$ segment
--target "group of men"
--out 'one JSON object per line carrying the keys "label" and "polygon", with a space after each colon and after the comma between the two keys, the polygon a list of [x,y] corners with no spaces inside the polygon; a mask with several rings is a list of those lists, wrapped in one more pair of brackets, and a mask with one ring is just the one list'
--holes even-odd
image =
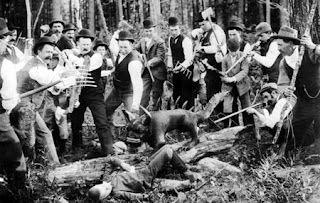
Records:
{"label": "group of men", "polygon": [[[168,22],[170,34],[167,43],[156,34],[156,26],[149,18],[143,22],[144,35],[139,41],[135,42],[128,23],[122,20],[109,45],[94,37],[89,29],[82,29],[75,36],[76,27],[57,18],[45,26],[41,26],[41,36],[33,46],[34,57],[28,59],[19,57],[13,44],[9,45],[12,32],[8,28],[4,19],[0,17],[0,121],[0,160],[8,175],[10,183],[20,190],[25,190],[20,183],[25,181],[26,169],[26,156],[30,161],[36,157],[45,157],[50,164],[59,164],[65,153],[68,136],[66,115],[70,113],[72,136],[72,147],[75,151],[82,146],[82,125],[87,106],[91,111],[101,146],[101,155],[113,154],[114,130],[112,116],[116,109],[122,104],[126,110],[138,116],[140,105],[156,111],[163,92],[164,82],[169,78],[173,85],[173,99],[180,107],[184,106],[188,109],[193,108],[195,99],[199,96],[203,106],[215,94],[222,91],[229,92],[222,104],[217,106],[215,113],[230,114],[238,110],[238,98],[243,109],[251,106],[250,91],[249,64],[254,60],[262,65],[262,71],[266,75],[268,84],[263,87],[260,93],[263,97],[267,110],[262,113],[254,109],[250,109],[242,115],[244,124],[253,124],[253,113],[269,127],[274,129],[276,123],[282,119],[283,108],[289,105],[284,117],[292,110],[293,114],[292,124],[295,144],[302,145],[311,144],[318,138],[320,125],[319,111],[320,105],[319,101],[320,87],[319,61],[320,48],[312,42],[310,36],[303,36],[301,40],[297,38],[297,31],[288,27],[282,27],[277,35],[273,34],[271,27],[268,23],[262,22],[254,28],[259,42],[251,46],[243,40],[244,25],[237,21],[231,21],[226,28],[228,37],[220,26],[216,24],[214,17],[203,18],[200,12],[197,21],[201,27],[192,31],[190,37],[181,33],[181,24],[177,17],[169,17]],[[296,66],[300,44],[306,47],[295,87],[290,87],[290,81]],[[104,93],[105,84],[102,78],[113,73],[113,87],[109,95],[105,98]],[[39,87],[56,83],[46,91],[41,91],[30,96],[20,96]],[[59,147],[60,161],[52,135],[56,130],[60,138]],[[224,126],[239,125],[238,117],[233,117]],[[166,156],[170,153],[169,160],[174,159],[180,161],[172,151],[166,149]],[[295,97],[297,102],[288,104],[281,98],[291,98]],[[110,50],[111,59],[105,59],[106,49]],[[35,146],[42,148],[43,154],[35,151]],[[113,67],[110,71],[105,67]],[[182,172],[186,171],[184,165]],[[150,176],[156,176],[156,172]]]}

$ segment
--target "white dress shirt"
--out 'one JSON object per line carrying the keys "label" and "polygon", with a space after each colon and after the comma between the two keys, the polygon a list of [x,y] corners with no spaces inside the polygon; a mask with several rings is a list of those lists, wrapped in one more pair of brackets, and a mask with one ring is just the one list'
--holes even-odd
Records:
{"label": "white dress shirt", "polygon": [[278,49],[278,45],[275,39],[274,41],[272,41],[269,47],[269,49],[267,53],[266,52],[266,56],[262,56],[256,53],[254,54],[253,59],[254,59],[261,64],[266,67],[269,68],[274,64],[278,56],[280,55],[280,51]]}

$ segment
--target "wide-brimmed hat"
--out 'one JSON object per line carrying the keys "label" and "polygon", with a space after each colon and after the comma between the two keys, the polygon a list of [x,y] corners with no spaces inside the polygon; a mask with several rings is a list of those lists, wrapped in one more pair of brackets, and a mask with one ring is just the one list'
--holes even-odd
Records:
{"label": "wide-brimmed hat", "polygon": [[65,33],[66,31],[73,30],[77,30],[76,26],[72,23],[68,23],[70,24],[66,24],[64,27],[63,31],[61,32]]}
{"label": "wide-brimmed hat", "polygon": [[60,23],[64,26],[63,27],[65,26],[65,22],[60,18],[55,18],[49,23],[49,27],[52,28],[53,24],[56,23]]}
{"label": "wide-brimmed hat", "polygon": [[127,40],[132,42],[133,44],[134,40],[132,34],[128,31],[121,31],[120,30],[119,35],[117,39],[118,41],[122,41]]}
{"label": "wide-brimmed hat", "polygon": [[277,39],[285,39],[293,41],[293,42],[295,45],[299,45],[300,43],[300,39],[298,37],[298,32],[297,30],[286,26],[282,26],[279,31],[277,35],[272,36],[272,38]]}
{"label": "wide-brimmed hat", "polygon": [[33,50],[34,54],[38,54],[36,52],[39,47],[40,46],[46,44],[48,44],[54,46],[56,45],[54,39],[51,37],[46,36],[39,38],[36,42],[33,48]]}
{"label": "wide-brimmed hat", "polygon": [[277,90],[277,84],[275,83],[267,83],[263,85],[260,91],[260,95],[261,94],[266,91],[271,90]]}
{"label": "wide-brimmed hat", "polygon": [[170,17],[169,16],[168,22],[168,26],[176,26],[180,24],[179,21],[180,20],[176,17],[172,17],[174,16]]}
{"label": "wide-brimmed hat", "polygon": [[256,33],[257,36],[263,33],[269,32],[273,30],[272,29],[269,23],[265,22],[262,22],[258,24],[255,29]]}
{"label": "wide-brimmed hat", "polygon": [[15,30],[19,30],[21,28],[11,23],[8,23],[7,25],[9,30],[11,31]]}
{"label": "wide-brimmed hat", "polygon": [[7,35],[9,35],[13,32],[9,31],[9,30],[7,26],[7,24],[4,18],[0,18],[0,36]]}
{"label": "wide-brimmed hat", "polygon": [[92,35],[90,30],[88,29],[82,29],[78,34],[76,37],[76,41],[78,41],[78,39],[82,37],[83,38],[89,38],[93,41],[94,40],[94,36]]}
{"label": "wide-brimmed hat", "polygon": [[230,21],[227,27],[227,30],[231,30],[235,29],[240,31],[244,31],[244,25],[240,22],[234,21]]}
{"label": "wide-brimmed hat", "polygon": [[155,26],[152,20],[148,19],[147,19],[143,21],[143,25],[144,29],[149,29],[153,27],[155,27]]}
{"label": "wide-brimmed hat", "polygon": [[[195,23],[196,22],[202,22],[208,20],[207,17],[205,20],[203,17],[202,12],[199,12],[196,17]],[[210,16],[212,22],[216,22],[216,18],[214,16]]]}
{"label": "wide-brimmed hat", "polygon": [[108,46],[107,44],[102,41],[104,40],[98,39],[97,39],[93,48],[94,51],[95,49],[96,51],[97,47],[102,46],[104,46],[107,50]]}

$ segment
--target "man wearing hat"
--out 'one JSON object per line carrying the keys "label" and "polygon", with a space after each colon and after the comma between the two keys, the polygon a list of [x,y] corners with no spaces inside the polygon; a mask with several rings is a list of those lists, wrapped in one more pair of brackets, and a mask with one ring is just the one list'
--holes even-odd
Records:
{"label": "man wearing hat", "polygon": [[[13,67],[15,66],[11,61],[6,58],[6,51],[10,36],[10,33],[4,19],[0,17],[0,147],[0,164],[4,169],[8,177],[8,181],[10,189],[18,199],[19,197],[19,193],[26,191],[25,185],[26,177],[26,164],[24,155],[22,151],[22,147],[18,137],[12,127],[9,118],[9,114],[14,107],[18,104],[19,100],[19,96],[16,91],[17,85],[16,73]],[[0,198],[3,200],[3,197]]]}
{"label": "man wearing hat", "polygon": [[[280,63],[279,70],[280,71],[278,83],[278,89],[288,97],[294,92],[297,97],[297,102],[293,109],[293,116],[292,121],[295,143],[297,145],[307,145],[312,144],[316,139],[319,145],[320,127],[320,75],[319,71],[320,61],[320,46],[313,43],[310,36],[307,34],[303,36],[301,40],[298,39],[297,30],[284,26],[279,31],[278,35],[272,36],[277,41],[279,50],[284,57]],[[289,86],[293,71],[296,67],[297,61],[299,57],[299,44],[306,47],[301,64],[294,87]]]}
{"label": "man wearing hat", "polygon": [[[25,134],[27,138],[23,144],[25,155],[33,158],[35,142],[37,141],[41,147],[43,147],[50,164],[59,164],[59,160],[56,151],[51,132],[50,131],[41,117],[38,111],[44,99],[45,91],[40,92],[22,99],[12,112],[12,121],[17,128]],[[33,51],[36,56],[29,60],[25,66],[17,73],[18,83],[18,87],[17,89],[20,94],[27,92],[62,79],[62,82],[55,85],[55,88],[60,89],[64,89],[75,84],[75,76],[64,76],[63,78],[58,74],[47,68],[52,58],[52,55],[55,44],[51,37],[42,37],[34,44]],[[38,158],[42,157],[44,157],[39,155]]]}
{"label": "man wearing hat", "polygon": [[143,65],[139,57],[139,53],[134,49],[133,44],[134,40],[132,34],[127,31],[120,31],[118,39],[119,52],[116,59],[115,64],[115,68],[114,75],[113,79],[114,87],[111,91],[105,102],[106,106],[106,111],[108,119],[108,123],[111,136],[115,135],[114,134],[112,116],[115,110],[122,104],[124,105],[124,109],[133,113],[137,116],[139,113],[139,108],[141,100],[143,89],[143,81],[141,76],[143,69]]}
{"label": "man wearing hat", "polygon": [[242,39],[242,34],[244,30],[244,26],[238,19],[234,19],[230,21],[227,27],[227,31],[229,39],[234,38],[236,38],[240,43],[240,47],[239,51],[243,52],[244,53],[248,53],[251,49],[250,44],[246,42]]}
{"label": "man wearing hat", "polygon": [[62,22],[62,19],[58,18],[60,19],[55,19],[49,23],[49,26],[52,32],[52,34],[56,36],[58,40],[56,43],[56,44],[60,51],[62,51],[66,49],[70,49],[74,48],[72,44],[68,38],[62,33],[64,29],[65,24],[63,20]]}
{"label": "man wearing hat", "polygon": [[78,149],[82,144],[82,125],[84,121],[84,114],[88,106],[91,111],[94,121],[96,129],[101,145],[101,154],[97,156],[104,156],[112,153],[113,149],[112,150],[113,139],[112,135],[108,131],[106,112],[103,93],[104,93],[104,87],[102,86],[101,73],[101,67],[103,62],[101,54],[95,53],[91,50],[94,38],[89,29],[82,29],[76,37],[76,40],[80,50],[80,56],[79,54],[80,62],[78,65],[83,67],[89,74],[89,76],[93,78],[93,83],[97,87],[87,86],[82,88],[79,97],[79,106],[74,109],[71,115],[72,139],[72,149]]}
{"label": "man wearing hat", "polygon": [[[151,20],[148,19],[143,22],[144,32],[144,37],[139,41],[135,47],[137,51],[144,55],[146,60],[145,62],[146,66],[150,66],[151,72],[145,67],[145,69],[142,75],[143,81],[143,86],[144,88],[141,103],[142,107],[146,107],[149,105],[151,89],[152,91],[152,105],[150,110],[157,110],[156,105],[158,100],[161,96],[163,91],[163,84],[166,79],[167,73],[165,62],[165,41],[158,36],[155,31],[155,26]],[[155,81],[152,81],[150,73],[151,73]]]}
{"label": "man wearing hat", "polygon": [[77,29],[73,23],[70,23],[66,25],[65,26],[62,32],[65,37],[67,37],[72,44],[74,49],[75,47],[76,49],[75,36],[75,32]]}
{"label": "man wearing hat", "polygon": [[190,38],[181,34],[180,25],[179,21],[177,17],[169,17],[168,22],[170,32],[168,54],[168,63],[167,61],[168,70],[173,72],[172,80],[173,86],[173,98],[176,102],[179,97],[181,97],[178,104],[180,108],[182,107],[185,102],[187,102],[187,109],[191,108],[194,104],[195,95],[192,93],[195,86],[192,79],[193,69],[194,68],[192,64],[193,56],[193,47],[192,42]]}
{"label": "man wearing hat", "polygon": [[261,42],[260,45],[260,54],[255,52],[252,52],[252,58],[262,65],[262,70],[264,75],[265,75],[269,78],[266,80],[270,83],[277,83],[279,74],[279,63],[282,57],[278,49],[278,46],[276,42],[272,37],[272,31],[271,27],[268,23],[264,22],[262,22],[256,26],[256,35],[258,36],[258,40]]}
{"label": "man wearing hat", "polygon": [[[226,36],[222,28],[218,25],[210,22],[209,19],[210,17],[212,22],[215,22],[216,20],[214,17],[210,16],[204,18],[201,11],[197,16],[197,20],[195,22],[199,23],[200,27],[203,31],[203,36],[201,45],[197,51],[203,53],[203,57],[208,59],[208,63],[216,69],[221,70],[221,64],[223,56],[225,55],[227,51],[226,40]],[[220,92],[222,83],[219,74],[215,71],[208,69],[206,72],[205,81],[206,85],[207,97],[207,101],[216,93]],[[218,113],[222,111],[222,106],[218,105],[214,110]]]}
{"label": "man wearing hat", "polygon": [[114,33],[110,41],[110,43],[109,47],[110,51],[114,56],[114,58],[116,58],[119,52],[119,47],[118,42],[117,40],[119,36],[119,32],[122,31],[129,31],[133,29],[132,25],[130,25],[126,20],[122,20],[120,21],[119,22],[117,27],[119,28],[114,32]]}
{"label": "man wearing hat", "polygon": [[[243,60],[242,62],[237,64],[227,75],[221,77],[222,83],[221,92],[226,91],[231,92],[224,98],[223,107],[223,112],[226,114],[230,114],[234,112],[238,111],[237,99],[239,99],[241,103],[241,107],[244,108],[251,106],[249,90],[250,92],[250,80],[248,76],[249,69],[249,65],[247,60]],[[222,61],[222,72],[225,72],[231,68],[237,60],[242,57],[243,53],[239,51],[240,47],[239,39],[235,38],[232,38],[227,40],[227,45],[229,52]],[[247,113],[243,113],[243,119],[244,125],[253,124],[253,119],[252,115],[248,115]],[[238,115],[231,117],[232,124],[230,125],[234,126],[239,125]],[[229,119],[225,123],[225,127],[230,127]]]}

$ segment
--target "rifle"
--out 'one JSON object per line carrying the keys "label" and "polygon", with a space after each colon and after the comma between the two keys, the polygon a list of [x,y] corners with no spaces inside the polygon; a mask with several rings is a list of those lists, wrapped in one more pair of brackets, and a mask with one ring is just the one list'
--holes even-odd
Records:
{"label": "rifle", "polygon": [[[295,63],[295,68],[293,71],[292,77],[290,83],[290,87],[294,88],[298,72],[302,62],[305,50],[305,46],[301,45],[300,48],[299,55],[296,65]],[[277,141],[280,134],[281,128],[282,128],[285,117],[284,118],[284,113],[289,106],[289,102],[288,101],[294,99],[291,94],[286,104],[282,110],[280,116],[280,120],[277,125],[277,128],[276,133],[273,140],[273,144],[275,144]],[[310,29],[312,24],[316,8],[319,1],[320,0],[314,0],[310,11],[306,25],[306,28],[304,34],[305,35],[310,33]],[[286,141],[288,138],[288,134],[286,134]],[[294,102],[293,107],[295,104]]]}

